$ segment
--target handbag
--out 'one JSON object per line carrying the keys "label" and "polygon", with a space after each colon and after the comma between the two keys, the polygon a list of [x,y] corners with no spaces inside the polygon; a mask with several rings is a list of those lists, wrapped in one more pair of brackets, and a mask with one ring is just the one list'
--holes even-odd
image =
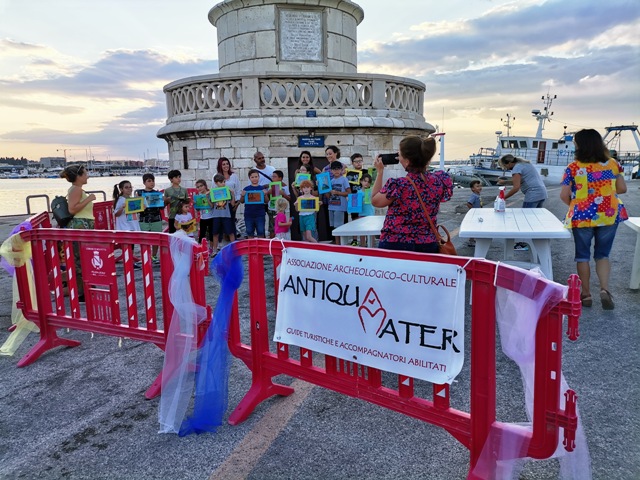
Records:
{"label": "handbag", "polygon": [[[412,185],[415,191],[423,211],[436,238],[438,245],[438,251],[440,254],[451,255],[457,255],[457,252],[451,240],[449,231],[442,225],[434,225],[425,205],[415,184],[411,178],[407,174],[407,178]],[[440,233],[441,229],[446,236],[446,240]],[[426,184],[426,179],[424,179],[424,174],[422,176]]]}

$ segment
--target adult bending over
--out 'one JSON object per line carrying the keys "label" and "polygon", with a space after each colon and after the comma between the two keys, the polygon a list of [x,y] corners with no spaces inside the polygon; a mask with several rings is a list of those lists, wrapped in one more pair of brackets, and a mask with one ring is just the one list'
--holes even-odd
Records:
{"label": "adult bending over", "polygon": [[506,169],[512,171],[512,186],[510,190],[504,194],[506,200],[521,190],[525,196],[522,208],[542,208],[544,202],[548,197],[546,188],[536,168],[524,159],[508,154],[500,157],[500,164]]}
{"label": "adult bending over", "polygon": [[574,135],[575,152],[575,161],[568,165],[564,173],[560,198],[569,208],[565,220],[565,226],[572,229],[575,248],[575,260],[577,264],[577,272],[582,284],[581,299],[583,307],[592,307],[592,298],[590,290],[590,270],[591,244],[595,240],[593,256],[596,264],[596,272],[600,285],[600,294],[602,305],[605,310],[614,310],[613,297],[609,291],[610,264],[608,259],[616,232],[618,224],[628,218],[627,211],[617,195],[627,192],[627,188],[620,166],[616,160],[611,157],[599,133],[593,129],[583,129]]}
{"label": "adult bending over", "polygon": [[[400,163],[407,173],[406,177],[390,178],[382,188],[384,166],[380,155],[375,159],[374,165],[378,173],[372,191],[372,205],[379,208],[388,207],[380,238],[379,247],[384,249],[413,251],[427,253],[438,253],[438,244],[418,198],[419,194],[435,226],[441,202],[446,202],[452,197],[453,183],[449,175],[443,171],[427,172],[427,168],[436,150],[436,141],[431,137],[424,139],[417,136],[407,136],[400,142],[398,158]],[[410,180],[415,184],[415,189]]]}

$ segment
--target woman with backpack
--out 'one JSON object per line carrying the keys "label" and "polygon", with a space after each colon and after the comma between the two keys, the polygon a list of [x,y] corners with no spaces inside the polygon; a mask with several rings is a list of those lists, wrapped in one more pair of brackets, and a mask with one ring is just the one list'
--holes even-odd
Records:
{"label": "woman with backpack", "polygon": [[[69,212],[74,216],[67,225],[67,229],[94,229],[93,202],[96,198],[94,194],[87,194],[83,189],[89,179],[89,174],[85,166],[81,165],[69,165],[61,172],[60,176],[72,184],[68,191],[67,197]],[[78,292],[78,298],[80,302],[84,302],[84,287],[82,279],[79,244],[75,241],[73,246],[75,263],[75,268]]]}

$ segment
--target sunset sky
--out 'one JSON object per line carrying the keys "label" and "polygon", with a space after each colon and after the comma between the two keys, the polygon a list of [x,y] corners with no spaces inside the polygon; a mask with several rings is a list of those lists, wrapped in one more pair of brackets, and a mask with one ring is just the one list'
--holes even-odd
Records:
{"label": "sunset sky", "polygon": [[[558,138],[566,124],[569,130],[591,127],[604,133],[604,126],[638,123],[640,116],[640,1],[634,0],[550,0],[546,1],[450,0],[443,2],[416,0],[359,0],[366,15],[358,30],[358,71],[390,74],[418,79],[426,84],[425,119],[446,133],[446,159],[466,158],[481,147],[495,147],[495,130],[504,130],[500,120],[508,113],[516,118],[512,133],[533,135],[537,126],[529,111],[542,107],[541,97],[548,92],[559,97],[552,106],[555,114],[544,135]],[[218,73],[216,31],[208,21],[207,12],[218,2],[198,0],[101,0],[90,2],[78,0],[0,0],[0,156],[26,157],[35,161],[43,156],[61,156],[65,148],[69,160],[84,160],[88,152],[98,160],[119,159],[167,158],[167,145],[155,135],[167,118],[162,86],[184,77]],[[622,147],[636,149],[629,140]]]}

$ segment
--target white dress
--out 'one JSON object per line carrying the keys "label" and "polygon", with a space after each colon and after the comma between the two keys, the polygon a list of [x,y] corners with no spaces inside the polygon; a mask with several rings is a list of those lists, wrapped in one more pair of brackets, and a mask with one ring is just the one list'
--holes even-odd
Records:
{"label": "white dress", "polygon": [[[121,215],[115,217],[115,226],[116,230],[135,231],[140,231],[140,227],[137,214],[127,214],[123,211]],[[114,212],[124,207],[126,199],[122,196],[120,196],[117,201],[114,210]]]}

